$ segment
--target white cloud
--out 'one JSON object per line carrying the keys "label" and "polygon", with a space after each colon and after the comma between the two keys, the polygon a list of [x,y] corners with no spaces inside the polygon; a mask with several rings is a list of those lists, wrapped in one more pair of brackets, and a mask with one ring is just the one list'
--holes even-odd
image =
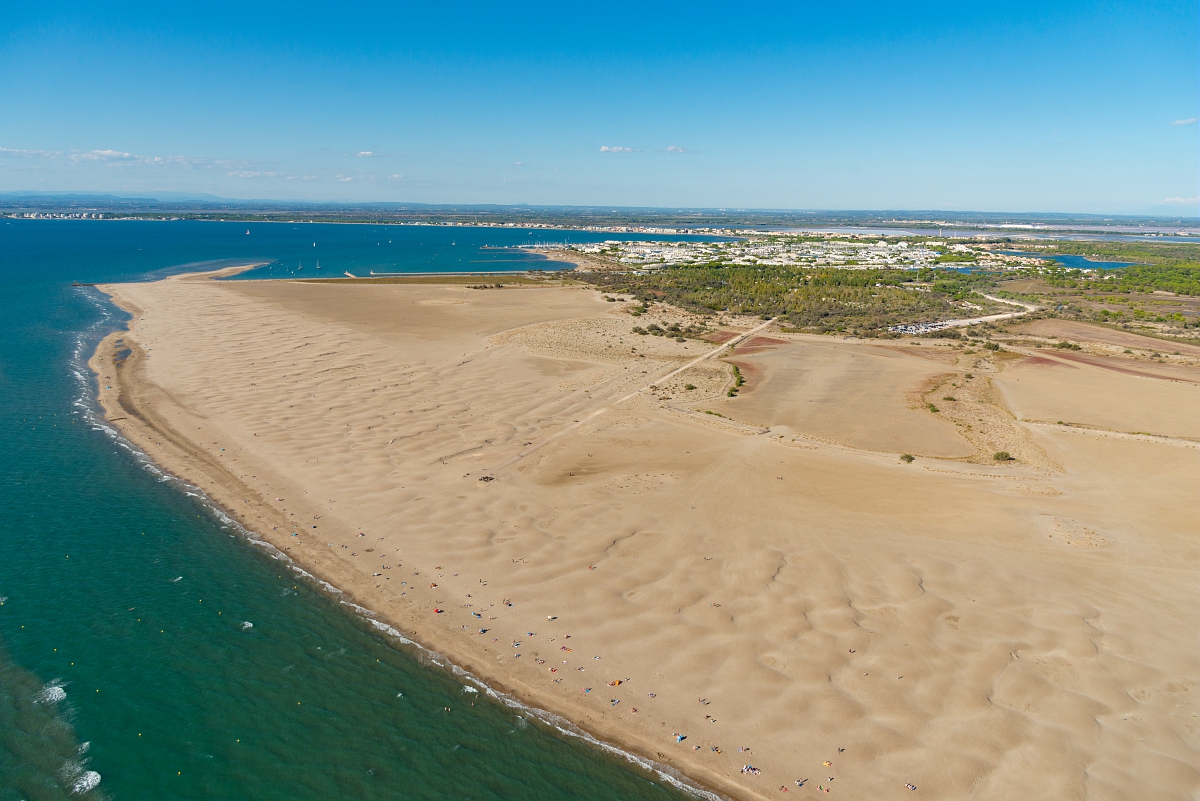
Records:
{"label": "white cloud", "polygon": [[96,149],[88,151],[72,151],[67,154],[67,158],[74,163],[91,162],[118,164],[164,165],[170,164],[189,166],[207,166],[213,164],[217,164],[221,166],[234,166],[239,162],[221,162],[205,159],[199,159],[180,156],[146,156],[110,149]]}
{"label": "white cloud", "polygon": [[66,161],[73,165],[94,164],[124,165],[171,166],[206,169],[223,168],[245,168],[253,164],[243,160],[228,160],[178,156],[146,156],[113,149],[72,150],[68,151],[53,151],[33,149],[17,149],[0,147],[0,156],[51,161]]}
{"label": "white cloud", "polygon": [[617,153],[625,153],[636,152],[632,148],[616,146],[612,147],[606,146],[600,146],[600,152]]}
{"label": "white cloud", "polygon": [[351,182],[355,179],[351,176],[346,176],[338,175],[336,179],[340,182]]}
{"label": "white cloud", "polygon": [[135,161],[142,159],[127,152],[118,151],[110,149],[100,149],[88,151],[72,151],[69,157],[72,161]]}
{"label": "white cloud", "polygon": [[405,177],[401,174],[392,174],[387,176],[388,180],[400,181]]}
{"label": "white cloud", "polygon": [[1200,205],[1200,196],[1191,198],[1173,197],[1165,198],[1162,202],[1163,204],[1180,205]]}
{"label": "white cloud", "polygon": [[524,164],[525,163],[521,161],[517,161],[513,163],[515,167],[516,166],[523,166]]}
{"label": "white cloud", "polygon": [[250,179],[262,177],[277,177],[281,174],[277,172],[257,171],[245,170],[247,171],[237,171],[229,172],[227,176],[242,179]]}
{"label": "white cloud", "polygon": [[0,154],[9,155],[26,158],[47,157],[57,157],[63,154],[57,151],[34,150],[18,149],[0,147]]}
{"label": "white cloud", "polygon": [[1198,117],[1191,117],[1191,118],[1176,120],[1171,122],[1170,125],[1174,126],[1178,126],[1194,124],[1198,121]]}
{"label": "white cloud", "polygon": [[665,148],[665,152],[680,153],[689,153],[690,151],[683,147],[674,145],[672,145]]}

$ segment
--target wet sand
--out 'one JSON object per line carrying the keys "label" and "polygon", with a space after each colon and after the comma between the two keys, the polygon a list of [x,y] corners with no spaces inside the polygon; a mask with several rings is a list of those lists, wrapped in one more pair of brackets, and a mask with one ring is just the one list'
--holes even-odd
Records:
{"label": "wet sand", "polygon": [[[1199,788],[1196,694],[1200,692],[1198,559],[1196,382],[1133,376],[1089,365],[1045,367],[1038,352],[970,353],[945,343],[864,342],[772,333],[660,383],[653,382],[714,346],[632,334],[631,326],[691,319],[668,309],[634,320],[595,291],[567,286],[473,290],[458,286],[222,282],[185,278],[101,287],[135,316],[129,331],[106,338],[93,361],[107,415],[159,463],[197,483],[264,538],[402,631],[504,690],[736,798],[826,793],[862,798],[1190,798]],[[1160,410],[1162,440],[1111,435],[1147,431],[1146,409]],[[1078,411],[1070,428],[1039,424],[1065,406]],[[733,398],[730,361],[748,381]],[[1018,459],[998,464],[990,457],[1003,447]]]}

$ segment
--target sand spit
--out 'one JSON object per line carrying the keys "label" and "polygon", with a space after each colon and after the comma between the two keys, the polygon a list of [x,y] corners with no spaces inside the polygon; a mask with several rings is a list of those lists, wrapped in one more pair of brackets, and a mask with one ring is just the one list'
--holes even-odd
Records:
{"label": "sand spit", "polygon": [[[1191,798],[1200,789],[1197,543],[1199,450],[1171,443],[1200,441],[1190,426],[1200,393],[1195,381],[1164,380],[1033,353],[970,353],[943,343],[869,342],[770,333],[656,383],[714,345],[630,333],[634,324],[686,322],[687,314],[664,309],[635,320],[592,290],[568,287],[475,291],[459,286],[216,282],[179,276],[166,281],[101,287],[135,316],[129,330],[106,338],[93,360],[108,417],[153,459],[192,481],[306,570],[345,591],[358,605],[504,691],[736,798],[763,798],[788,792],[865,798]],[[1004,444],[1017,461],[996,463],[989,451]],[[1053,417],[1064,407],[1079,411],[1061,427]],[[746,381],[733,398],[733,363]]]}

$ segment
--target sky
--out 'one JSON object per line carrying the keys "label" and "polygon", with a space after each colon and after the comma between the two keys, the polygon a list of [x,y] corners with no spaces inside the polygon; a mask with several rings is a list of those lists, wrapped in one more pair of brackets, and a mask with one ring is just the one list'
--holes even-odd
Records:
{"label": "sky", "polygon": [[238,4],[5,4],[0,42],[0,192],[202,193],[244,199],[787,209],[897,209],[1197,215],[1200,205],[1200,4],[1194,2],[1079,2],[646,4],[608,0],[602,3]]}

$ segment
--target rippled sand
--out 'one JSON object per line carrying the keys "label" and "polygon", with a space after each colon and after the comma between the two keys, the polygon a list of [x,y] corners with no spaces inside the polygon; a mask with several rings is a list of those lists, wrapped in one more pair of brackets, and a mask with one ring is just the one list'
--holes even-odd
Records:
{"label": "rippled sand", "polygon": [[[588,289],[225,282],[178,278],[103,288],[136,316],[129,332],[106,339],[94,361],[108,414],[157,460],[192,478],[298,562],[416,638],[505,689],[738,798],[824,792],[854,798],[1192,798],[1197,791],[1198,613],[1197,370],[1184,366],[1164,376],[1131,359],[1043,353],[968,354],[947,345],[856,342],[773,333],[748,340],[730,355],[748,382],[732,399],[729,361],[710,359],[667,381],[657,380],[714,345],[633,335],[633,323],[688,321],[675,311],[635,320]],[[1018,460],[997,465],[991,453],[1002,448]]]}

